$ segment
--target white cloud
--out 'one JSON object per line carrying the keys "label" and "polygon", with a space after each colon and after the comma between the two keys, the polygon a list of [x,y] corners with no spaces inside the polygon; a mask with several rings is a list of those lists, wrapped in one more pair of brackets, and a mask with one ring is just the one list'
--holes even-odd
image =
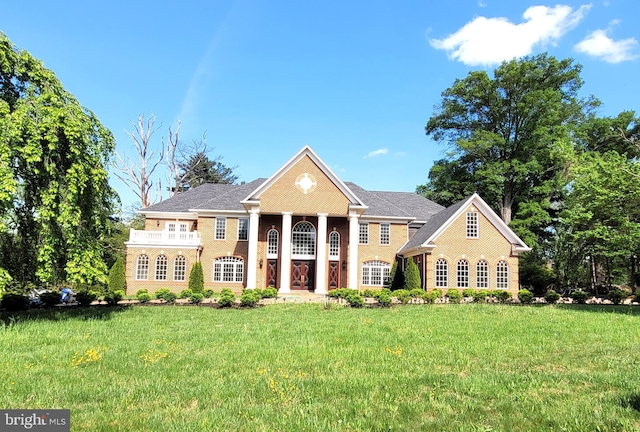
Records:
{"label": "white cloud", "polygon": [[615,25],[619,22],[617,20],[612,22],[610,27],[605,30],[600,29],[595,31],[590,34],[583,40],[574,46],[576,51],[598,58],[610,63],[618,63],[634,59],[639,56],[633,52],[637,47],[639,42],[634,38],[629,38],[615,41],[608,36],[608,32],[611,30],[611,26]]}
{"label": "white cloud", "polygon": [[524,22],[516,25],[504,17],[490,18],[480,16],[473,19],[457,31],[443,39],[429,39],[430,44],[435,48],[446,51],[451,59],[457,60],[467,65],[475,66],[479,65],[486,66],[497,64],[503,61],[531,54],[535,45],[554,44],[566,33],[576,27],[591,7],[591,4],[582,6],[574,12],[571,6],[558,5],[554,7],[538,6],[529,7],[523,14]]}
{"label": "white cloud", "polygon": [[387,154],[388,153],[388,149],[386,148],[381,148],[383,149],[378,149],[370,152],[364,157],[366,158],[370,158],[378,156]]}

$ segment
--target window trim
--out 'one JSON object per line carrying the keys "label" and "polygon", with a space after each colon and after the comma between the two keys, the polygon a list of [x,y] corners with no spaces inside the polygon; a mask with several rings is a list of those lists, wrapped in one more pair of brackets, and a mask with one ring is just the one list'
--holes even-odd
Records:
{"label": "window trim", "polygon": [[[177,255],[173,261],[173,282],[182,282],[186,281],[186,257],[183,255]],[[181,268],[178,267],[178,263],[179,259],[181,262]],[[181,274],[182,278],[176,277]]]}
{"label": "window trim", "polygon": [[[316,252],[317,234],[315,226],[310,221],[303,220],[296,223],[292,228],[291,247],[291,259],[316,259]],[[307,231],[299,230],[303,226],[311,228]],[[312,252],[310,253],[300,253],[302,252]],[[307,240],[303,238],[307,236]]]}
{"label": "window trim", "polygon": [[463,258],[457,261],[456,268],[456,287],[460,289],[464,289],[469,288],[470,277],[470,268],[469,261]]}
{"label": "window trim", "polygon": [[[329,234],[329,241],[328,256],[329,261],[340,261],[340,233],[336,231],[331,231]],[[333,242],[332,238],[337,238],[337,242]]]}
{"label": "window trim", "polygon": [[[238,226],[237,235],[238,241],[248,241],[249,229],[249,218],[238,218]],[[245,229],[241,231],[241,227],[243,223],[243,220],[245,225]],[[241,233],[243,233],[244,231],[244,237],[246,238],[242,238]]]}
{"label": "window trim", "polygon": [[[267,259],[277,259],[279,251],[279,233],[277,229],[273,228],[267,232]],[[275,233],[275,252],[273,252],[273,245],[271,237],[270,237],[272,233]]]}
{"label": "window trim", "polygon": [[[141,254],[136,257],[135,280],[148,280],[149,276],[149,256],[146,254]],[[140,276],[144,275],[144,277]]]}
{"label": "window trim", "polygon": [[[391,243],[391,234],[390,223],[386,222],[382,222],[384,223],[380,223],[379,229],[380,241],[380,245],[385,246],[390,245]],[[386,233],[383,232],[383,227],[386,227]],[[387,241],[382,241],[385,240]]]}
{"label": "window trim", "polygon": [[471,239],[475,239],[479,238],[479,217],[477,211],[466,211],[466,238]]}
{"label": "window trim", "polygon": [[[232,256],[224,256],[222,257],[218,257],[213,260],[213,272],[212,276],[213,282],[220,283],[244,283],[244,259]],[[233,275],[233,280],[225,280],[225,275]],[[229,269],[225,269],[225,264],[231,264],[231,272]],[[216,268],[219,263],[219,269]]]}
{"label": "window trim", "polygon": [[507,290],[509,289],[509,272],[510,274],[509,264],[504,260],[500,260],[496,265],[496,289],[500,289]]}
{"label": "window trim", "polygon": [[[488,289],[489,287],[490,279],[489,275],[490,273],[488,261],[484,259],[480,259],[476,264],[476,289]],[[484,279],[483,283],[480,282]]]}
{"label": "window trim", "polygon": [[161,254],[156,257],[154,264],[154,281],[167,281],[168,277],[168,258],[165,254]]}
{"label": "window trim", "polygon": [[369,223],[367,222],[359,222],[359,229],[358,244],[361,245],[368,245],[369,243]]}
{"label": "window trim", "polygon": [[226,240],[227,217],[217,217],[215,218],[215,222],[214,239],[217,240],[222,240],[222,241]]}
{"label": "window trim", "polygon": [[448,275],[449,277],[448,270],[449,272],[448,266],[448,262],[445,258],[440,258],[436,260],[434,268],[435,270],[434,274],[435,280],[435,288],[449,288]]}
{"label": "window trim", "polygon": [[[385,282],[389,279],[391,270],[391,265],[384,261],[378,260],[364,261],[361,270],[361,282],[362,286],[384,286]],[[374,270],[379,272],[379,274],[374,274]],[[374,277],[376,282],[380,282],[381,283],[374,283]]]}

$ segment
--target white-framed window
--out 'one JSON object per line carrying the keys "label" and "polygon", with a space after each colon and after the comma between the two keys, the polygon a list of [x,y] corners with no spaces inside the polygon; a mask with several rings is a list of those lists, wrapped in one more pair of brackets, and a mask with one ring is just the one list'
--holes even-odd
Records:
{"label": "white-framed window", "polygon": [[216,217],[215,236],[215,240],[225,240],[226,238],[226,218],[222,217]]}
{"label": "white-framed window", "polygon": [[469,288],[469,262],[465,259],[460,259],[457,264],[456,280],[456,284],[457,288]]}
{"label": "white-framed window", "polygon": [[475,211],[471,211],[466,213],[466,238],[479,238],[478,219],[478,213]]}
{"label": "white-framed window", "polygon": [[267,234],[267,259],[277,259],[278,257],[279,234],[276,229],[270,229]]}
{"label": "white-framed window", "polygon": [[479,289],[487,289],[489,286],[489,271],[488,262],[485,260],[481,260],[477,262],[476,269],[476,287]]}
{"label": "white-framed window", "polygon": [[179,255],[174,259],[173,268],[173,280],[178,282],[186,280],[186,259],[183,255]]}
{"label": "white-framed window", "polygon": [[141,254],[136,259],[136,269],[135,280],[148,280],[149,264],[149,257],[145,254]]}
{"label": "white-framed window", "polygon": [[367,223],[359,223],[359,244],[365,245],[369,243],[369,224]]}
{"label": "white-framed window", "polygon": [[242,258],[226,256],[214,259],[213,282],[231,282],[242,283],[244,276],[244,262]]}
{"label": "white-framed window", "polygon": [[177,239],[182,240],[186,240],[188,235],[188,223],[168,222],[166,226],[168,233],[168,238],[171,240],[175,240]]}
{"label": "white-framed window", "polygon": [[159,255],[155,261],[155,274],[154,278],[156,281],[163,280],[167,280],[167,276],[168,260],[165,255]]}
{"label": "white-framed window", "polygon": [[315,257],[316,235],[315,227],[309,221],[301,221],[294,226],[292,232],[292,258],[302,259],[304,258],[311,259]]}
{"label": "white-framed window", "polygon": [[389,263],[381,261],[368,261],[363,263],[362,270],[362,285],[369,286],[383,286],[385,281],[387,281],[390,276],[391,265]]}
{"label": "white-framed window", "polygon": [[329,235],[329,260],[334,261],[339,260],[340,256],[340,234],[336,231],[332,231]]}
{"label": "white-framed window", "polygon": [[445,259],[441,258],[436,261],[435,268],[435,284],[436,288],[448,288],[448,263]]}
{"label": "white-framed window", "polygon": [[241,241],[247,241],[248,239],[249,219],[247,218],[239,218],[238,221],[238,240]]}
{"label": "white-framed window", "polygon": [[388,223],[381,223],[380,226],[380,245],[390,245],[390,224]]}
{"label": "white-framed window", "polygon": [[502,260],[497,263],[496,268],[496,285],[497,289],[509,289],[509,267],[507,261]]}

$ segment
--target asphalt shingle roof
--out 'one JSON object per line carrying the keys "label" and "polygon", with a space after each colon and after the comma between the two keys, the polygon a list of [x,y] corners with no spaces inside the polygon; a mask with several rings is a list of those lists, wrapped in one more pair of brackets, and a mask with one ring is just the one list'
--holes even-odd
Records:
{"label": "asphalt shingle roof", "polygon": [[[242,185],[222,184],[205,184],[174,196],[166,200],[146,208],[144,212],[188,212],[192,210],[208,210],[241,211],[245,210],[241,202],[252,192],[265,182],[265,178],[260,178]],[[418,221],[426,221],[445,208],[417,194],[409,192],[367,191],[354,183],[346,182],[347,187],[369,208],[365,211],[365,216],[377,216],[414,218]]]}

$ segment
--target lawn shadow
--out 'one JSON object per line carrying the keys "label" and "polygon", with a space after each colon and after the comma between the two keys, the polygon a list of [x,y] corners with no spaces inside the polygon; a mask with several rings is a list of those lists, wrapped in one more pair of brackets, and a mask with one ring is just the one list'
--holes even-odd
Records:
{"label": "lawn shadow", "polygon": [[14,325],[32,321],[54,321],[77,320],[109,320],[115,314],[129,309],[131,307],[127,305],[109,306],[95,305],[93,306],[72,306],[56,307],[48,309],[31,309],[26,311],[12,312],[4,311],[0,312],[0,323],[7,325]]}
{"label": "lawn shadow", "polygon": [[629,315],[640,315],[640,308],[636,305],[613,305],[591,304],[556,304],[555,307],[560,309],[564,309],[574,311],[581,311],[595,313],[611,313]]}

